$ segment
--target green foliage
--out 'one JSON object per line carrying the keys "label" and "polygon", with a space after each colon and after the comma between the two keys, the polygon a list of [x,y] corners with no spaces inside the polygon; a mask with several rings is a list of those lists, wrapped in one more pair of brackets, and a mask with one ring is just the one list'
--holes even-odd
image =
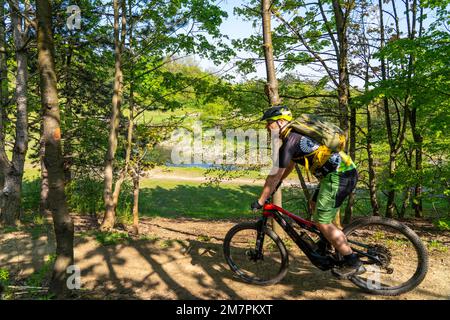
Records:
{"label": "green foliage", "polygon": [[39,211],[40,195],[40,190],[41,188],[40,183],[40,179],[27,179],[23,180],[22,185],[22,206],[24,210],[25,214],[35,213]]}
{"label": "green foliage", "polygon": [[442,218],[435,221],[434,222],[435,226],[440,230],[445,231],[450,231],[450,218]]}
{"label": "green foliage", "polygon": [[7,286],[9,282],[10,278],[10,275],[8,270],[4,268],[0,268],[0,284],[4,286]]}
{"label": "green foliage", "polygon": [[5,299],[3,300],[8,300],[12,299],[12,295],[11,291],[8,286],[9,286],[11,281],[10,276],[9,270],[5,268],[0,268],[0,300]]}
{"label": "green foliage", "polygon": [[2,231],[2,233],[10,233],[18,231],[20,229],[16,226],[6,226],[1,229]]}
{"label": "green foliage", "polygon": [[75,212],[82,213],[94,214],[101,211],[104,207],[103,196],[103,183],[101,180],[88,177],[82,177],[72,181],[66,186],[67,198],[68,205],[71,211]]}
{"label": "green foliage", "polygon": [[205,235],[199,235],[197,238],[198,241],[203,242],[210,242],[211,240],[211,238],[209,236]]}
{"label": "green foliage", "polygon": [[129,240],[130,236],[126,233],[122,232],[96,232],[95,235],[96,241],[105,246],[118,244],[123,243]]}
{"label": "green foliage", "polygon": [[147,241],[154,242],[159,240],[161,238],[155,235],[147,234],[143,234],[145,235],[140,235],[139,240],[143,241]]}
{"label": "green foliage", "polygon": [[27,278],[26,282],[27,286],[35,287],[39,287],[44,286],[45,283],[49,281],[53,267],[54,264],[56,260],[56,254],[53,254],[48,257],[45,261],[43,265],[38,271],[34,272],[31,276]]}
{"label": "green foliage", "polygon": [[449,252],[448,251],[449,248],[443,244],[443,243],[438,240],[433,240],[429,242],[428,243],[428,249],[431,251],[437,251],[443,253]]}

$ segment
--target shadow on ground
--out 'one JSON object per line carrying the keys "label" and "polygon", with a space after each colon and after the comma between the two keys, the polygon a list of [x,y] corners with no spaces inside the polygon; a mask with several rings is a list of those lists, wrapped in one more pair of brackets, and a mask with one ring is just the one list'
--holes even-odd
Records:
{"label": "shadow on ground", "polygon": [[[222,251],[223,231],[228,229],[233,223],[182,220],[158,219],[144,219],[143,226],[150,228],[160,236],[150,240],[131,240],[113,245],[105,246],[97,242],[92,235],[76,236],[75,253],[76,264],[81,268],[82,290],[77,292],[77,297],[91,299],[362,299],[387,298],[372,296],[364,293],[347,281],[337,280],[327,272],[323,272],[313,267],[303,255],[295,253],[290,258],[289,274],[279,283],[268,287],[246,284],[235,278],[225,261]],[[0,267],[8,269],[15,280],[23,279],[40,270],[44,264],[46,257],[54,251],[54,240],[46,236],[49,232],[34,237],[32,232],[18,231],[8,233],[0,233]],[[448,299],[450,294],[438,290],[443,283],[433,283],[421,286],[412,292],[397,298],[432,299]],[[206,234],[211,235],[203,240],[198,240]],[[433,269],[429,271],[434,273],[437,269]]]}

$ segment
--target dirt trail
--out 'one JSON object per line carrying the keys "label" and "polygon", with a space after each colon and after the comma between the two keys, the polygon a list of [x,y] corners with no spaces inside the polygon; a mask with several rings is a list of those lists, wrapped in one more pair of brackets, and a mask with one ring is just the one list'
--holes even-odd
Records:
{"label": "dirt trail", "polygon": [[[175,219],[154,218],[142,220],[141,233],[146,235],[146,239],[106,246],[101,245],[91,236],[77,236],[75,244],[75,259],[82,272],[82,288],[88,292],[88,298],[119,299],[450,299],[450,283],[448,279],[450,268],[450,256],[448,252],[431,251],[430,256],[430,269],[423,283],[413,291],[398,297],[384,297],[374,296],[363,293],[350,282],[336,279],[327,272],[322,272],[311,265],[302,254],[295,252],[291,255],[288,275],[278,284],[268,287],[245,284],[234,278],[224,260],[222,252],[222,243],[224,235],[237,221],[211,221],[188,219]],[[53,250],[52,242],[43,236],[33,240],[30,235],[23,232],[0,234],[0,267],[6,267],[21,277],[28,275],[41,265],[45,255]],[[87,217],[74,216],[77,234],[92,227],[93,221]],[[448,234],[445,239],[449,240]]]}

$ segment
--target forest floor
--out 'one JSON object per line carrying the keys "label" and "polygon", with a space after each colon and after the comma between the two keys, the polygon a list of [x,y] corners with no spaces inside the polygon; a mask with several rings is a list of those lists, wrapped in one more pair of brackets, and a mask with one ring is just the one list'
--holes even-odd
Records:
{"label": "forest floor", "polygon": [[[129,237],[122,241],[113,241],[108,245],[99,241],[98,234],[94,231],[98,225],[96,219],[88,216],[73,215],[75,223],[75,263],[81,268],[81,289],[76,293],[77,298],[92,299],[304,299],[450,299],[450,282],[448,278],[450,271],[450,233],[436,230],[432,224],[422,220],[410,224],[428,245],[429,251],[429,271],[424,281],[414,291],[395,297],[375,296],[363,292],[349,281],[335,279],[329,272],[323,272],[312,266],[303,254],[297,250],[290,250],[290,262],[288,275],[279,283],[268,287],[246,284],[235,278],[226,263],[222,251],[222,244],[225,234],[238,220],[210,220],[187,218],[141,218],[140,237]],[[46,232],[36,232],[23,228],[0,233],[0,268],[8,269],[15,283],[26,283],[25,279],[39,273],[50,253],[54,252],[54,240],[49,225]],[[409,256],[403,255],[404,263],[408,262]]]}

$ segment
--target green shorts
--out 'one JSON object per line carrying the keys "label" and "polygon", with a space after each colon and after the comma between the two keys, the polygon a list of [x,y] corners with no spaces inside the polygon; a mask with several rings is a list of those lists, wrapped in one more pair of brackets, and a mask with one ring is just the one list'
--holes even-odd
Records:
{"label": "green shorts", "polygon": [[347,196],[353,191],[356,186],[358,178],[357,170],[355,169],[343,172],[332,172],[328,174],[320,181],[319,188],[314,194],[313,199],[316,203],[316,211],[314,214],[314,221],[323,224],[330,224],[334,219],[338,210]]}

